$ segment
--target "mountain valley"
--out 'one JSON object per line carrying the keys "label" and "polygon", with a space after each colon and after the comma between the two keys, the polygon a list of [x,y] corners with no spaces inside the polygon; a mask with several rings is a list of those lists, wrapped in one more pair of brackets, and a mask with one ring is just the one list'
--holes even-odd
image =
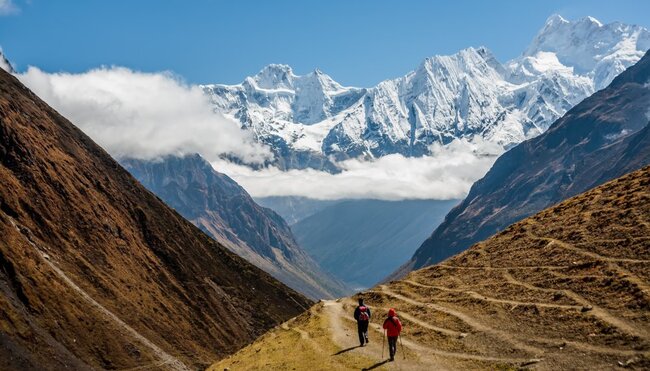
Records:
{"label": "mountain valley", "polygon": [[[560,369],[615,369],[620,367],[643,369],[650,367],[649,267],[650,205],[650,167],[646,167],[574,197],[511,226],[495,236],[446,261],[411,273],[403,279],[374,287],[353,297],[320,302],[304,313],[273,329],[239,352],[213,365],[209,370],[240,369],[284,370],[289,369],[406,369],[410,370],[523,369],[555,370]],[[387,362],[385,352],[382,358],[380,322],[388,307],[396,308],[405,328],[395,362]],[[371,326],[369,347],[359,347],[352,313],[358,297],[363,297],[374,313]]]}
{"label": "mountain valley", "polygon": [[181,157],[169,157],[156,161],[147,161],[131,159],[124,159],[119,162],[148,189],[157,195],[167,204],[206,233],[234,252],[296,290],[315,300],[325,298],[335,298],[351,292],[344,284],[326,274],[296,242],[291,230],[284,220],[272,210],[261,207],[250,197],[246,191],[229,177],[214,170],[212,165],[198,155]]}

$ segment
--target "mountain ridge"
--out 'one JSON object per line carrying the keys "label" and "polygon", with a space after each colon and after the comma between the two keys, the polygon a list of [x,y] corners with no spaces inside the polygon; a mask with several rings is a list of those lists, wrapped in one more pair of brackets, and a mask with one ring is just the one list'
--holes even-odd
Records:
{"label": "mountain ridge", "polygon": [[119,162],[148,189],[156,194],[165,202],[198,227],[234,252],[296,290],[315,300],[342,296],[350,291],[344,284],[323,271],[318,265],[297,243],[289,227],[282,217],[270,209],[259,206],[244,189],[228,176],[218,172],[205,160],[199,154],[181,157],[170,156],[154,161],[147,161],[131,159],[123,159]]}
{"label": "mountain ridge", "polygon": [[[313,168],[337,172],[336,162],[351,158],[375,158],[394,153],[412,157],[430,154],[429,146],[434,143],[445,144],[460,138],[470,139],[477,136],[506,148],[544,132],[553,122],[580,101],[606,85],[618,74],[638,60],[650,47],[650,33],[646,28],[618,23],[604,25],[589,16],[573,22],[552,15],[521,56],[502,64],[484,47],[464,49],[453,55],[427,57],[416,69],[402,77],[386,80],[370,88],[344,87],[320,71],[297,77],[287,65],[270,65],[254,76],[237,85],[202,85],[203,89],[212,101],[215,110],[239,122],[242,127],[252,132],[258,141],[269,146],[276,156],[274,164],[282,169]],[[294,81],[315,80],[329,82],[311,85],[311,90],[295,86]],[[313,114],[307,118],[301,112],[307,106]],[[255,81],[263,81],[263,88]]]}

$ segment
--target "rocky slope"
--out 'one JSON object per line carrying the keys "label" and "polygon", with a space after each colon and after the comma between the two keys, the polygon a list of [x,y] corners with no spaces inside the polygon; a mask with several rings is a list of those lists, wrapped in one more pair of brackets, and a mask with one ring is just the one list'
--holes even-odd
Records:
{"label": "rocky slope", "polygon": [[643,27],[614,23],[604,25],[590,16],[571,22],[559,16],[552,16],[520,57],[502,64],[485,48],[467,48],[453,55],[428,57],[415,70],[400,78],[385,81],[372,88],[362,89],[342,86],[319,70],[302,76],[295,75],[290,67],[285,65],[269,65],[256,75],[237,85],[204,85],[204,91],[211,97],[215,110],[235,119],[245,128],[252,131],[259,141],[269,145],[276,155],[276,165],[282,168],[314,168],[337,171],[336,161],[354,157],[378,157],[393,153],[419,156],[430,152],[429,146],[434,143],[446,144],[455,139],[479,137],[507,148],[543,132],[558,118],[583,99],[609,84],[615,76],[640,59],[650,47],[650,32]]}
{"label": "rocky slope", "polygon": [[[404,279],[376,287],[362,294],[375,315],[370,327],[370,345],[359,349],[352,314],[356,297],[316,304],[310,311],[277,327],[234,355],[212,366],[210,370],[262,368],[266,370],[311,369],[467,370],[472,369],[508,370],[513,369],[557,370],[568,369],[594,370],[626,368],[642,370],[650,368],[650,221],[650,167],[646,167],[572,198],[509,227],[497,235],[442,263],[413,272]],[[395,308],[405,326],[395,362],[386,362],[386,351],[381,349],[383,332],[379,327],[388,308]]]}
{"label": "rocky slope", "polygon": [[192,223],[233,251],[294,289],[314,299],[339,297],[350,292],[344,284],[323,272],[316,262],[307,255],[296,242],[290,228],[282,218],[272,210],[259,206],[244,189],[229,177],[214,170],[210,164],[198,155],[179,157],[172,156],[156,161],[146,161],[130,159],[120,160],[121,164],[146,187]]}
{"label": "rocky slope", "polygon": [[217,243],[165,205],[142,186],[104,151],[63,117],[49,107],[3,69],[0,74],[0,330],[0,369],[110,369],[149,368],[182,370],[201,367],[237,350],[271,327],[303,311],[311,302]]}
{"label": "rocky slope", "polygon": [[413,200],[393,201],[371,200],[347,200],[328,207],[291,226],[300,245],[325,269],[357,290],[373,286],[408,260],[435,227],[440,224],[448,211],[460,201],[456,200]]}
{"label": "rocky slope", "polygon": [[398,274],[439,262],[494,234],[511,224],[547,207],[625,173],[650,164],[650,135],[648,107],[650,107],[650,54],[646,54],[638,63],[622,73],[606,88],[596,93],[572,109],[543,134],[517,146],[500,157],[487,174],[473,185],[467,198],[446,216],[445,220],[422,245],[411,260]]}

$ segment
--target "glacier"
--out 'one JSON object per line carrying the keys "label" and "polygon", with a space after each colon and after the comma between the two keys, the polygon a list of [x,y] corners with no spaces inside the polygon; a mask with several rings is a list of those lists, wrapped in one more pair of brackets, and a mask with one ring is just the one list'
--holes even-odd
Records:
{"label": "glacier", "polygon": [[609,84],[619,73],[639,60],[650,47],[650,32],[644,27],[619,23],[603,24],[590,16],[572,22],[554,14],[549,18],[524,52],[514,59],[501,64],[486,47],[469,47],[452,55],[427,57],[416,69],[402,77],[386,80],[373,87],[361,88],[343,86],[318,69],[302,76],[296,75],[290,66],[272,63],[255,75],[236,85],[210,84],[200,86],[210,99],[215,111],[238,122],[241,128],[252,132],[257,141],[270,147],[275,157],[273,165],[285,170],[311,168],[333,172],[339,171],[337,163],[351,158],[372,159],[391,154],[410,156],[430,155],[432,144],[447,144],[457,139],[471,140],[478,137],[506,149],[524,140],[541,134],[558,118],[585,98]]}

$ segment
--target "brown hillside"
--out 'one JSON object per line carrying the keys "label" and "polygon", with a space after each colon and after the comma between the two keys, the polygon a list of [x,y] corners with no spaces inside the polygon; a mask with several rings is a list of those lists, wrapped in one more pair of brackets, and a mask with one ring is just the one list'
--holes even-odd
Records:
{"label": "brown hillside", "polygon": [[310,304],[308,300],[222,247],[166,206],[137,182],[104,151],[68,121],[49,107],[8,73],[0,71],[0,369],[82,369],[95,368],[122,369],[142,366],[179,369],[200,367],[237,350],[271,327],[303,311]]}
{"label": "brown hillside", "polygon": [[[499,234],[440,264],[411,273],[403,280],[380,286],[362,294],[375,313],[370,347],[358,348],[351,315],[355,300],[328,301],[314,306],[308,314],[302,315],[266,334],[254,344],[213,366],[214,371],[229,367],[233,369],[333,369],[375,368],[380,369],[508,369],[529,368],[549,370],[568,369],[650,369],[650,166],[577,196],[511,226]],[[395,307],[406,327],[403,338],[406,360],[399,352],[395,363],[385,363],[381,357],[381,317],[388,307]]]}

